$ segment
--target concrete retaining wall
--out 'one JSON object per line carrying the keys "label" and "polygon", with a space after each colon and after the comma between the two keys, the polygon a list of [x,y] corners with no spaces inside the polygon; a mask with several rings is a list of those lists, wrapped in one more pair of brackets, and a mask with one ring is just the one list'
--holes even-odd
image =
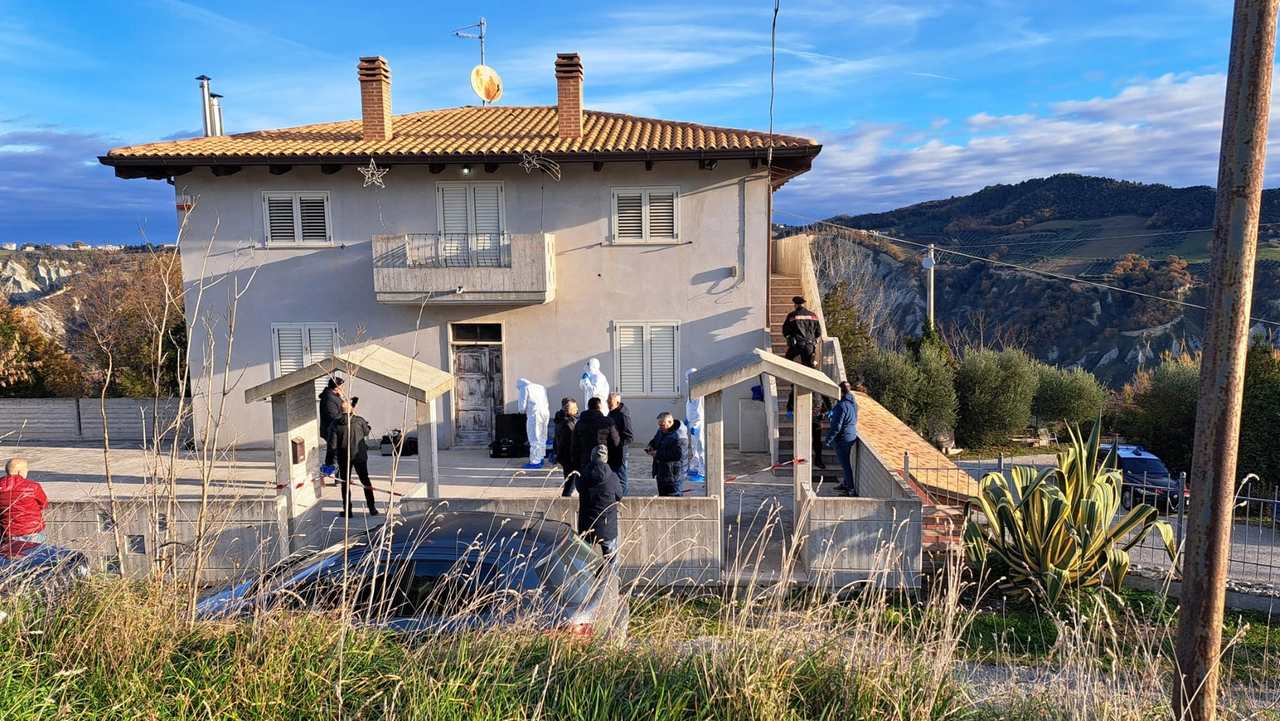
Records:
{"label": "concrete retaining wall", "polygon": [[811,488],[801,489],[795,518],[810,584],[838,588],[851,584],[871,582],[893,588],[919,588],[922,560],[922,501],[883,460],[875,449],[860,438],[853,451],[857,485],[861,498],[818,498]]}
{"label": "concrete retaining wall", "polygon": [[[722,546],[720,511],[717,498],[675,498],[649,497],[625,499],[619,507],[620,545],[619,573],[624,581],[633,581],[640,585],[680,585],[719,581]],[[482,511],[523,515],[542,515],[549,519],[565,522],[576,529],[578,501],[576,497],[548,499],[404,499],[400,506],[403,512],[424,511],[437,508],[455,511]]]}
{"label": "concrete retaining wall", "polygon": [[861,496],[869,498],[887,498],[896,499],[917,498],[916,494],[903,482],[898,473],[891,469],[875,449],[859,437],[854,449],[856,482]]}
{"label": "concrete retaining wall", "polygon": [[[124,557],[118,557],[109,502],[105,500],[53,502],[45,513],[48,542],[85,552],[95,569],[134,574],[150,573],[159,544],[172,543],[178,548],[177,564],[179,569],[189,569],[192,564],[200,501],[179,501],[174,504],[172,518],[168,517],[167,504],[162,500],[156,510],[148,499],[132,498],[118,503],[116,520],[120,525],[125,547]],[[288,526],[287,505],[283,496],[258,499],[214,500],[208,504],[206,554],[201,575],[203,584],[216,584],[237,576],[245,570],[263,568],[281,560],[289,552],[285,543]]]}
{"label": "concrete retaining wall", "polygon": [[921,573],[921,526],[922,504],[918,499],[837,498],[809,498],[804,500],[805,536],[803,540],[804,556],[810,584],[838,588],[854,583],[871,582],[893,588],[919,588]]}
{"label": "concrete retaining wall", "polygon": [[[44,398],[34,399],[0,399],[0,438],[10,443],[25,442],[66,442],[101,441],[103,436],[101,399]],[[153,439],[156,427],[155,418],[158,410],[160,431],[168,438],[174,437],[171,428],[178,413],[179,399],[171,398],[160,399],[158,403],[153,399],[107,398],[105,404],[108,430],[113,441],[140,441]],[[191,438],[191,423],[188,417],[183,419],[181,438]]]}

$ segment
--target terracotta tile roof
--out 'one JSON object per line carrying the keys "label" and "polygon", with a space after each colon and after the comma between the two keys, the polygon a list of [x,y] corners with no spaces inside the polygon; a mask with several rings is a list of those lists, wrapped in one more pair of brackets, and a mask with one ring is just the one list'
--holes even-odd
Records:
{"label": "terracotta tile roof", "polygon": [[[492,106],[445,109],[393,116],[393,138],[383,141],[363,141],[361,120],[355,120],[125,147],[112,150],[101,161],[109,165],[132,165],[158,161],[206,160],[297,161],[391,159],[443,162],[471,157],[518,157],[523,153],[538,153],[551,157],[587,154],[604,161],[610,155],[653,155],[704,154],[708,157],[762,157],[770,142],[769,133],[717,127],[585,110],[582,138],[564,139],[558,138],[555,106],[519,107]],[[772,138],[775,156],[815,156],[822,147],[810,139],[776,134]]]}
{"label": "terracotta tile roof", "polygon": [[978,485],[968,474],[875,400],[863,393],[856,393],[859,409],[857,429],[859,436],[875,450],[890,468],[901,472],[905,451],[910,453],[912,479],[938,504],[960,504],[978,494]]}

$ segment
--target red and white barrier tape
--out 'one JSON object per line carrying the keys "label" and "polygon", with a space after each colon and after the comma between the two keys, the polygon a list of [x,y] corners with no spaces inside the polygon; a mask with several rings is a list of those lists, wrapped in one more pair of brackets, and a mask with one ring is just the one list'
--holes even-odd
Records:
{"label": "red and white barrier tape", "polygon": [[[293,486],[293,489],[300,489],[308,483],[313,483],[320,482],[323,477],[318,477],[300,482]],[[397,497],[402,497],[403,493],[371,486],[372,490],[379,492],[388,494]],[[287,484],[276,484],[275,489],[280,490],[287,488]],[[357,485],[353,482],[357,479],[347,482],[351,485]],[[333,479],[342,482],[334,476]],[[359,488],[363,488],[362,483]]]}
{"label": "red and white barrier tape", "polygon": [[[766,473],[796,463],[807,463],[808,459],[801,458],[799,459],[793,459],[775,464],[752,472],[731,477],[725,478],[723,482],[727,483],[751,476]],[[681,495],[691,493],[695,489],[683,489]],[[698,484],[705,484],[705,481],[697,481]]]}

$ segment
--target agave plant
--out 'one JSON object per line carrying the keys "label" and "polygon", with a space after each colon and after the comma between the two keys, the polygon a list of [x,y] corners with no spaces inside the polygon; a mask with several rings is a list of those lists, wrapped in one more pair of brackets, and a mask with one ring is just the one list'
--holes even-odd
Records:
{"label": "agave plant", "polygon": [[981,480],[978,501],[986,517],[986,528],[970,518],[963,535],[970,560],[980,567],[986,566],[1003,575],[997,586],[1008,596],[1057,604],[1066,591],[1082,591],[1100,587],[1105,579],[1118,591],[1130,567],[1129,550],[1155,530],[1159,532],[1171,560],[1177,550],[1171,526],[1158,518],[1158,510],[1147,504],[1138,504],[1116,522],[1122,480],[1113,447],[1100,462],[1100,424],[1096,424],[1087,440],[1076,425],[1069,425],[1070,444],[1057,454],[1057,466],[1040,470],[1025,465],[1013,468],[1011,482],[999,473],[989,473]]}

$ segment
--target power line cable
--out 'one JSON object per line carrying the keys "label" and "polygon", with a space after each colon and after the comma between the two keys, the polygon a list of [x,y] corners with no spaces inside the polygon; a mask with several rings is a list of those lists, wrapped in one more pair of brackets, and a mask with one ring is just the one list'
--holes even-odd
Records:
{"label": "power line cable", "polygon": [[[1205,306],[1185,301],[1106,284],[1069,275],[997,260],[949,249],[939,248],[935,246],[935,252],[949,254],[994,265],[1005,267],[1108,290],[1166,302],[1200,310],[1206,310]],[[875,231],[859,230],[775,209],[773,213],[808,221],[809,225],[818,225],[829,226],[841,231],[868,233],[889,242],[896,242],[927,249],[930,244],[886,236]],[[1255,317],[1251,317],[1251,321],[1280,327],[1280,322]]]}
{"label": "power line cable", "polygon": [[[1072,242],[1086,242],[1147,237],[1156,237],[1181,233],[1212,232],[1213,228],[1199,228],[1201,229],[1177,230],[1115,236],[1101,236],[1078,239],[1066,239],[1008,242],[1000,242],[996,241],[976,243],[961,243],[964,248],[985,247],[1045,245]],[[868,229],[854,228],[837,224],[832,224],[851,230],[858,230],[863,232],[876,233],[882,236],[898,240],[898,238],[891,236],[885,236],[877,231]],[[1271,223],[1260,223],[1259,227],[1280,225],[1280,221]]]}

